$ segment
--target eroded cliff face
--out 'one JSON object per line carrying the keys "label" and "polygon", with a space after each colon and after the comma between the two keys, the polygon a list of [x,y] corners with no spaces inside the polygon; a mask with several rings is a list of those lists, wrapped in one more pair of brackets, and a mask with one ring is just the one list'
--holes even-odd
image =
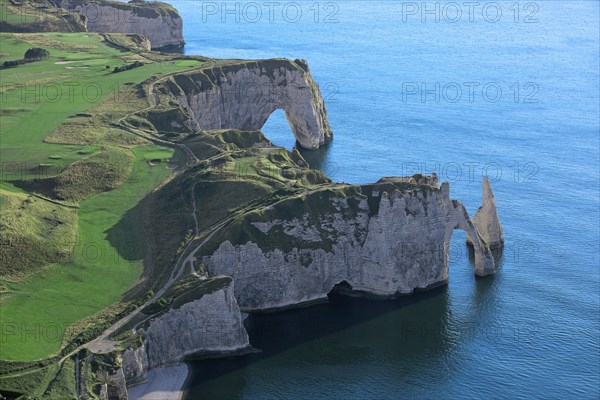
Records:
{"label": "eroded cliff face", "polygon": [[189,118],[186,124],[190,130],[237,129],[247,131],[260,130],[274,110],[283,109],[297,141],[303,148],[314,149],[332,140],[332,133],[327,118],[327,112],[319,87],[312,76],[305,60],[272,59],[259,61],[243,61],[227,65],[205,68],[193,72],[175,75],[172,79],[163,82],[156,87],[157,91],[177,100]]}
{"label": "eroded cliff face", "polygon": [[184,45],[183,32],[183,22],[176,9],[167,4],[159,2],[136,2],[130,3],[102,0],[61,0],[56,3],[61,7],[72,12],[82,15],[85,19],[88,31],[104,33],[132,33],[142,35],[150,39],[152,49],[174,46],[179,47]]}
{"label": "eroded cliff face", "polygon": [[[325,299],[327,295],[337,284],[344,283],[352,286],[352,291],[375,296],[391,297],[409,294],[416,290],[425,289],[446,283],[448,278],[449,242],[454,229],[464,230],[472,237],[475,250],[475,274],[483,276],[495,273],[494,259],[485,241],[476,230],[462,204],[450,198],[449,184],[431,185],[436,181],[405,178],[389,178],[375,184],[362,186],[343,186],[314,191],[298,198],[285,200],[270,207],[249,213],[214,239],[216,250],[202,259],[210,274],[224,274],[234,277],[236,298],[243,311],[272,310]],[[234,244],[229,240],[218,241],[229,236],[238,238]]]}
{"label": "eroded cliff face", "polygon": [[100,384],[99,395],[100,400],[128,400],[127,389],[127,385],[124,374],[122,368],[119,368],[112,374],[107,373],[101,374],[100,380],[105,383]]}
{"label": "eroded cliff face", "polygon": [[200,299],[185,303],[177,308],[173,308],[159,317],[151,320],[148,327],[139,331],[144,338],[144,345],[148,361],[148,369],[162,367],[177,364],[187,356],[203,353],[230,353],[250,348],[248,336],[244,327],[239,307],[234,296],[233,282],[223,288],[212,293],[204,295]]}

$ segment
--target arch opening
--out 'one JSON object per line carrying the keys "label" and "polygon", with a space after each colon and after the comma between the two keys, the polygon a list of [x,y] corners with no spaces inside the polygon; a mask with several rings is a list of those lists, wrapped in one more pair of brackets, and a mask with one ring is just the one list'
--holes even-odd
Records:
{"label": "arch opening", "polygon": [[474,253],[474,249],[470,246],[466,244],[467,233],[459,229],[454,229],[448,243],[449,248],[448,255],[448,286],[451,292],[462,293],[467,293],[471,290],[474,278],[473,271],[475,268]]}
{"label": "arch opening", "polygon": [[285,112],[283,109],[275,109],[269,116],[261,129],[261,130],[265,135],[274,145],[286,148],[286,149],[291,151],[296,145],[296,139]]}
{"label": "arch opening", "polygon": [[350,297],[352,294],[352,287],[346,280],[342,280],[342,281],[336,284],[330,291],[327,296],[329,300],[341,298],[339,297]]}

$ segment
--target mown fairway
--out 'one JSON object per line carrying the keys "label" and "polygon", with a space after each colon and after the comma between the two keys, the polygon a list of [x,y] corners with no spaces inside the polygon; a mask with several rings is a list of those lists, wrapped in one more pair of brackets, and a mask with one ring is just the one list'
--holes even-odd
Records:
{"label": "mown fairway", "polygon": [[[60,351],[62,335],[72,324],[117,302],[138,280],[142,272],[145,249],[142,210],[138,203],[172,172],[167,167],[166,159],[174,156],[174,150],[155,145],[125,145],[106,142],[89,145],[74,144],[68,145],[45,143],[44,138],[71,117],[108,103],[112,98],[114,110],[124,111],[130,106],[121,91],[148,78],[199,66],[201,62],[194,60],[152,60],[135,53],[108,46],[97,33],[46,33],[42,34],[0,34],[0,61],[21,59],[28,48],[41,47],[50,51],[51,56],[47,59],[0,71],[0,157],[2,165],[0,188],[1,212],[14,218],[5,218],[1,221],[20,221],[27,230],[40,222],[29,223],[30,214],[8,206],[29,195],[13,185],[13,181],[26,181],[58,174],[75,161],[106,150],[106,146],[118,146],[131,154],[133,162],[126,180],[115,189],[92,195],[78,204],[66,206],[36,197],[27,201],[37,205],[37,210],[51,209],[60,216],[68,214],[68,210],[76,210],[76,232],[71,254],[63,261],[45,266],[38,272],[23,279],[0,279],[0,360],[33,360],[43,358]],[[146,65],[128,71],[112,74],[112,68],[140,59]],[[45,240],[55,240],[50,234]],[[57,224],[64,224],[57,216]]]}

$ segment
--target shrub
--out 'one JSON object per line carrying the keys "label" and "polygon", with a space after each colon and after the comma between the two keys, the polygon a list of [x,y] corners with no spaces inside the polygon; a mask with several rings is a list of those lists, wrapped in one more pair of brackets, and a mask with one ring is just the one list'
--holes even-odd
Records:
{"label": "shrub", "polygon": [[6,68],[15,67],[22,64],[24,64],[27,62],[24,60],[13,60],[9,61],[5,61],[2,65]]}
{"label": "shrub", "polygon": [[49,57],[50,55],[49,51],[45,49],[41,48],[31,48],[26,51],[24,58],[26,60],[40,60]]}
{"label": "shrub", "polygon": [[46,50],[42,48],[31,48],[26,51],[23,59],[17,60],[12,60],[6,61],[2,64],[2,68],[6,68],[17,67],[17,66],[41,60],[45,58],[49,57],[50,53]]}
{"label": "shrub", "polygon": [[118,67],[116,67],[113,69],[113,73],[116,73],[125,71],[130,70],[134,68],[140,67],[144,65],[145,64],[139,61],[136,61],[131,64],[126,65]]}

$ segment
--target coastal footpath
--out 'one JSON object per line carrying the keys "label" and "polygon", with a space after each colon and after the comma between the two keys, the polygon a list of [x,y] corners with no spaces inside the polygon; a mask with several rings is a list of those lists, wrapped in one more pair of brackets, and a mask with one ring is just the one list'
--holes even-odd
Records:
{"label": "coastal footpath", "polygon": [[[263,210],[254,210],[241,217],[198,249],[199,253],[211,252],[220,237],[229,238],[201,260],[208,270],[203,274],[190,274],[176,284],[158,300],[141,310],[141,315],[113,334],[126,349],[110,351],[114,367],[106,372],[105,381],[99,391],[101,399],[127,399],[127,389],[140,396],[145,391],[135,388],[148,382],[149,370],[175,366],[184,360],[241,355],[252,350],[243,323],[241,312],[277,311],[327,301],[327,296],[332,290],[345,295],[375,298],[392,298],[447,284],[449,263],[449,240],[454,229],[462,229],[474,238],[474,266],[476,275],[484,276],[495,273],[494,257],[481,234],[498,235],[493,231],[483,231],[487,226],[477,226],[471,221],[462,204],[449,198],[449,186],[446,182],[437,187],[437,177],[417,176],[402,178],[386,178],[372,185],[336,187],[332,186],[308,194],[309,199],[288,198],[268,207],[274,213],[285,211],[286,218],[275,218],[271,215],[256,219]],[[229,229],[255,237],[233,246]],[[86,352],[93,364],[98,356],[102,361],[108,354]],[[329,207],[312,208],[314,200],[329,203]],[[316,211],[310,214],[302,213],[303,207]],[[298,206],[289,209],[289,201]],[[83,387],[94,387],[91,381]]]}

